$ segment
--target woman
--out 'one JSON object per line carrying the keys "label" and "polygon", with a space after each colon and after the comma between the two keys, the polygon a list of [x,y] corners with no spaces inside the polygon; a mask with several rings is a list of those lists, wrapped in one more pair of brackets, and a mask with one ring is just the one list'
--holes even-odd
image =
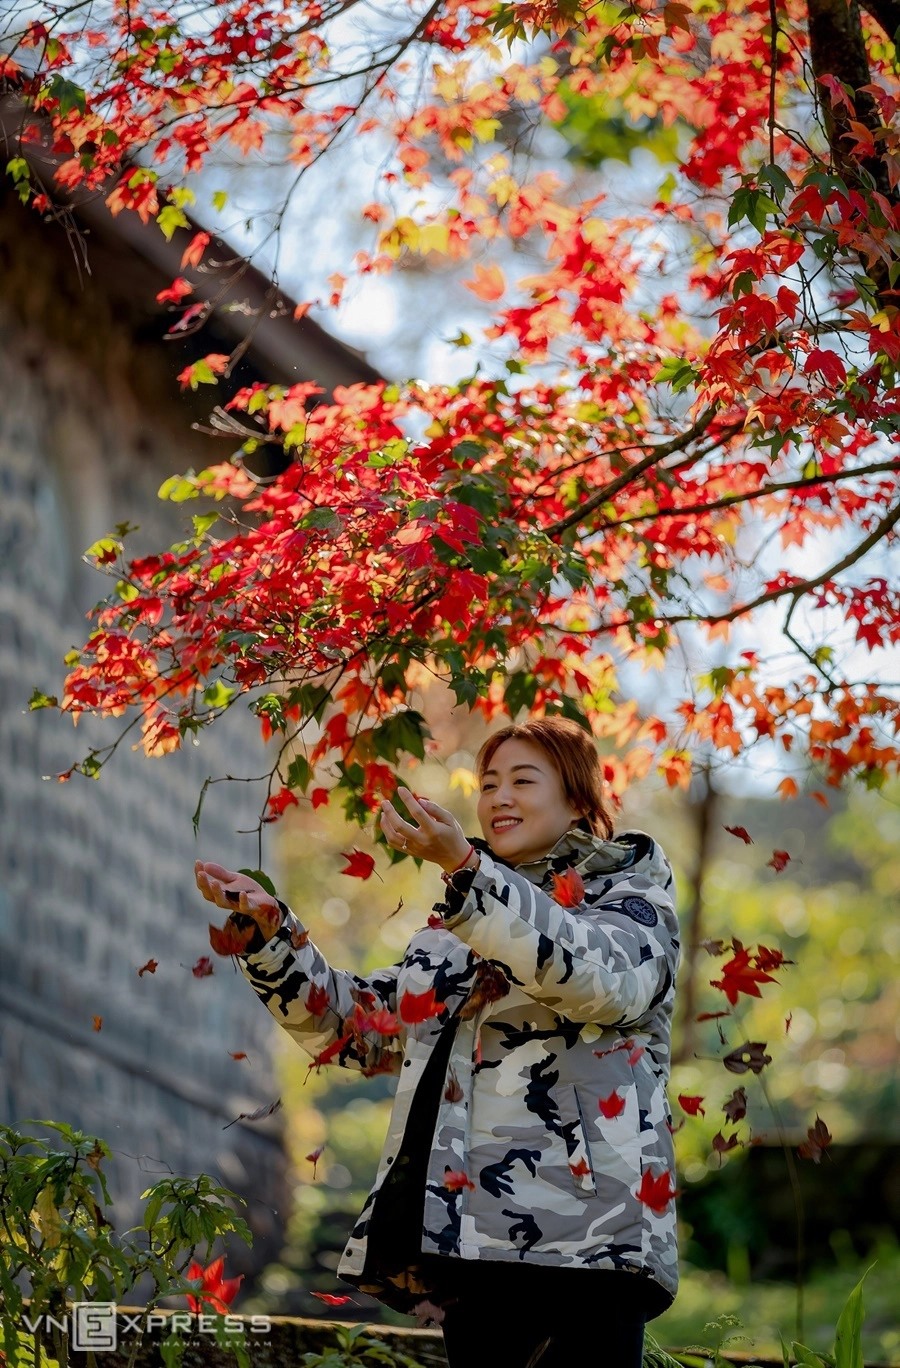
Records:
{"label": "woman", "polygon": [[678,1286],[672,1129],[666,1093],[674,986],[680,952],[673,872],[660,846],[641,830],[614,835],[602,794],[602,771],[593,739],[573,721],[551,718],[503,728],[488,739],[476,759],[482,839],[468,840],[449,811],[400,787],[411,823],[384,801],[380,821],[389,845],[441,866],[448,891],[427,926],[413,936],[400,963],[365,976],[330,968],[294,914],[245,876],[198,862],[197,883],[207,900],[231,909],[238,927],[258,923],[240,965],[276,1020],[318,1061],[399,1075],[390,1124],[374,1185],[338,1267],[340,1277],[396,1308],[441,1322],[451,1367],[554,1368],[583,1359],[585,1347],[609,1368],[641,1368],[644,1323],[670,1306]]}

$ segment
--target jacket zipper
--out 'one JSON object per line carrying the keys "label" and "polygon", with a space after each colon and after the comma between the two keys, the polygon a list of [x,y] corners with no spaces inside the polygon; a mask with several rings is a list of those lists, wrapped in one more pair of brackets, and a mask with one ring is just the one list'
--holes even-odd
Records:
{"label": "jacket zipper", "polygon": [[572,1089],[578,1114],[582,1135],[585,1153],[585,1159],[589,1167],[591,1179],[591,1186],[596,1194],[596,1177],[594,1172],[590,1149],[589,1138],[585,1119],[577,1089],[573,1084]]}

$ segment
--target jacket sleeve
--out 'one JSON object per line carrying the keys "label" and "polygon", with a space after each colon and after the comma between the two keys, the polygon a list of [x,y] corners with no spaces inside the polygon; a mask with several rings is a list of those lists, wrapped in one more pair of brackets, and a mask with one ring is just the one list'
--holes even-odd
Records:
{"label": "jacket sleeve", "polygon": [[242,972],[275,1019],[316,1062],[329,1062],[374,1073],[398,1071],[402,1062],[402,1048],[399,1036],[388,1036],[360,1026],[361,1019],[382,1008],[395,1013],[397,976],[402,962],[363,976],[332,968],[291,909],[279,900],[283,924],[263,947],[237,956]]}
{"label": "jacket sleeve", "polygon": [[659,882],[602,877],[588,886],[585,901],[578,909],[566,909],[522,875],[483,853],[460,908],[458,898],[450,901],[443,923],[483,957],[496,962],[527,994],[570,1019],[620,1027],[635,1026],[672,991],[680,953],[672,868],[657,846],[658,856],[666,876]]}

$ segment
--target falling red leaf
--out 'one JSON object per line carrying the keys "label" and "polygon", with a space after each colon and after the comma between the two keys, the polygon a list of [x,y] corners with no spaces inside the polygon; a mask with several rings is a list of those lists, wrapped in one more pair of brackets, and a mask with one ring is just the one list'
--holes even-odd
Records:
{"label": "falling red leaf", "polygon": [[463,1100],[464,1094],[455,1072],[451,1068],[446,1088],[444,1091],[444,1099],[452,1103],[457,1103]]}
{"label": "falling red leaf", "polygon": [[833,1137],[828,1130],[827,1126],[817,1114],[815,1125],[807,1130],[807,1141],[802,1143],[798,1146],[798,1154],[802,1157],[811,1159],[818,1164],[824,1151],[832,1142]]}
{"label": "falling red leaf", "polygon": [[792,1021],[792,1014],[791,1012],[785,1020],[785,1035],[789,1032]]}
{"label": "falling red leaf", "polygon": [[305,1156],[306,1160],[312,1163],[313,1167],[313,1180],[315,1181],[317,1173],[317,1163],[323,1152],[325,1147],[325,1143],[323,1143],[311,1153]]}
{"label": "falling red leaf", "polygon": [[353,1300],[349,1295],[339,1295],[315,1292],[310,1293],[327,1305],[336,1307],[345,1305]]}
{"label": "falling red leaf", "polygon": [[728,1152],[740,1146],[741,1143],[736,1134],[732,1133],[727,1139],[719,1132],[713,1137],[712,1146],[714,1151],[720,1154]]}
{"label": "falling red leaf", "polygon": [[141,977],[146,972],[155,973],[158,963],[156,960],[151,958],[137,971]]}
{"label": "falling red leaf", "polygon": [[715,1020],[726,1017],[731,1015],[730,1011],[726,1010],[715,1012],[706,1012],[698,1014],[695,1019],[698,1023],[709,1020]]}
{"label": "falling red leaf", "polygon": [[599,1110],[605,1118],[610,1119],[614,1118],[621,1114],[626,1105],[625,1099],[619,1095],[617,1091],[615,1091],[607,1097],[598,1099]]}
{"label": "falling red leaf", "polygon": [[196,267],[200,264],[203,254],[210,241],[210,234],[206,232],[197,232],[185,249],[181,261],[181,270],[190,265]]}
{"label": "falling red leaf", "polygon": [[399,1034],[400,1026],[396,1015],[384,1008],[382,1008],[368,1015],[365,1022],[365,1028],[373,1030],[378,1034],[386,1036],[393,1036]]}
{"label": "falling red leaf", "polygon": [[432,914],[428,916],[427,923],[428,927],[433,930],[442,929],[444,925],[443,918],[438,914]]}
{"label": "falling red leaf", "polygon": [[229,1052],[230,1056],[237,1061],[241,1060],[248,1059],[248,1056],[246,1052]]}
{"label": "falling red leaf", "polygon": [[323,787],[317,787],[312,790],[310,797],[313,810],[317,810],[321,806],[329,804],[329,791]]}
{"label": "falling red leaf", "polygon": [[312,983],[306,1001],[307,1010],[315,1017],[319,1017],[327,1010],[330,1000],[328,993],[321,985]]}
{"label": "falling red leaf", "polygon": [[475,1185],[469,1178],[465,1171],[453,1171],[446,1169],[444,1175],[443,1184],[449,1191],[457,1191],[463,1189],[468,1189],[475,1190]]}
{"label": "falling red leaf", "polygon": [[753,843],[752,839],[749,835],[745,828],[740,826],[732,827],[725,826],[724,829],[729,833],[740,839],[748,845]]}
{"label": "falling red leaf", "polygon": [[102,1016],[95,1015],[93,1018],[93,1030],[99,1032],[102,1027]]}
{"label": "falling red leaf", "polygon": [[742,1085],[736,1089],[724,1104],[722,1109],[728,1121],[735,1124],[746,1116],[747,1110],[747,1096],[746,1091]]}
{"label": "falling red leaf", "polygon": [[791,859],[790,853],[782,850],[774,850],[772,859],[767,862],[767,867],[773,867],[776,872],[781,872],[786,866]]}
{"label": "falling red leaf", "polygon": [[176,277],[170,286],[157,293],[156,301],[160,303],[172,302],[176,304],[193,291],[193,287],[184,277]]}
{"label": "falling red leaf", "polygon": [[663,1214],[670,1201],[679,1195],[679,1190],[671,1188],[671,1174],[666,1168],[657,1176],[653,1175],[652,1169],[648,1168],[644,1172],[635,1196],[652,1210],[659,1214]]}
{"label": "falling red leaf", "polygon": [[767,1064],[771,1063],[771,1056],[765,1054],[765,1042],[748,1042],[723,1057],[722,1062],[726,1069],[735,1073],[742,1073],[750,1071],[758,1075]]}
{"label": "falling red leaf", "polygon": [[225,1314],[238,1291],[244,1274],[229,1279],[223,1278],[224,1258],[220,1256],[206,1268],[196,1261],[191,1262],[186,1275],[187,1280],[202,1278],[202,1285],[198,1295],[185,1293],[191,1312],[200,1313],[208,1308],[203,1305],[207,1303],[216,1311]]}
{"label": "falling red leaf", "polygon": [[402,995],[399,1006],[399,1013],[402,1020],[408,1024],[416,1024],[421,1023],[446,1011],[446,1004],[437,1001],[434,987],[421,994],[415,994],[408,990]]}
{"label": "falling red leaf", "polygon": [[351,853],[342,852],[342,858],[346,859],[348,863],[340,872],[347,875],[365,880],[372,876],[375,866],[375,861],[374,857],[354,847]]}
{"label": "falling red leaf", "polygon": [[569,1166],[573,1176],[580,1177],[589,1175],[591,1171],[586,1159],[583,1156],[576,1165],[570,1162]]}
{"label": "falling red leaf", "polygon": [[563,874],[553,872],[553,898],[560,905],[567,908],[573,908],[579,906],[585,897],[585,889],[582,877],[576,869],[568,868]]}
{"label": "falling red leaf", "polygon": [[697,1095],[678,1095],[678,1099],[679,1104],[688,1115],[697,1116],[698,1114],[705,1115],[705,1108],[701,1105],[705,1097]]}
{"label": "falling red leaf", "polygon": [[710,981],[710,985],[721,990],[732,1006],[736,1005],[740,993],[759,998],[761,994],[758,985],[763,982],[778,982],[773,977],[762,970],[752,967],[750,951],[742,949],[722,966],[722,979]]}
{"label": "falling red leaf", "polygon": [[464,1021],[475,1017],[485,1006],[506,996],[510,990],[510,985],[502,971],[490,961],[482,960],[479,964],[468,995],[459,1013],[459,1018]]}
{"label": "falling red leaf", "polygon": [[641,1046],[635,1046],[627,1056],[627,1061],[630,1066],[633,1067],[639,1062],[645,1051],[645,1047]]}
{"label": "falling red leaf", "polygon": [[796,962],[786,959],[780,950],[772,949],[760,944],[753,958],[756,968],[766,971],[777,969],[786,964],[792,964]]}
{"label": "falling red leaf", "polygon": [[214,969],[209,957],[204,956],[199,958],[193,967],[191,972],[195,977],[200,978],[214,974]]}

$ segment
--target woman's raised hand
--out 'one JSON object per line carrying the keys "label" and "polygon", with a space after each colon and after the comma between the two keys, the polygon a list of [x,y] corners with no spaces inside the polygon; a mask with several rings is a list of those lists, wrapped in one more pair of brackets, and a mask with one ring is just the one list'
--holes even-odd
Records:
{"label": "woman's raised hand", "polygon": [[231,871],[216,863],[197,861],[195,865],[195,877],[197,886],[206,900],[230,912],[238,912],[250,917],[257,923],[266,941],[270,939],[281,925],[282,915],[276,900],[252,877]]}
{"label": "woman's raised hand", "polygon": [[446,872],[455,869],[465,858],[471,847],[460,824],[451,812],[429,799],[417,799],[405,786],[398,786],[398,792],[417,825],[404,821],[387,798],[382,802],[380,824],[389,845],[415,857],[438,863]]}

